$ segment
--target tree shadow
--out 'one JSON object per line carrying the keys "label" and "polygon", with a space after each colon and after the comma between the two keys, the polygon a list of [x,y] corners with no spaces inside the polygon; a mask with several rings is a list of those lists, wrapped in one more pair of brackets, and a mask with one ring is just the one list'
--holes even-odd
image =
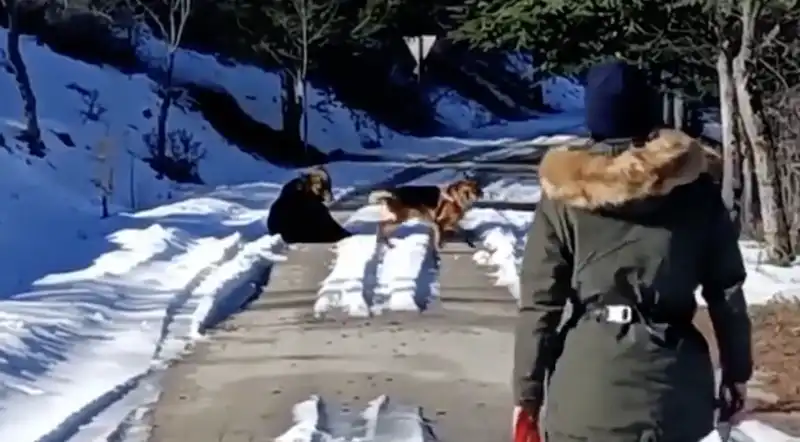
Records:
{"label": "tree shadow", "polygon": [[198,111],[214,129],[228,141],[243,151],[267,161],[275,165],[292,168],[306,167],[329,162],[328,155],[312,145],[305,145],[297,134],[274,129],[264,123],[257,121],[241,108],[234,98],[227,93],[211,89],[207,86],[183,85],[194,101],[194,110]]}

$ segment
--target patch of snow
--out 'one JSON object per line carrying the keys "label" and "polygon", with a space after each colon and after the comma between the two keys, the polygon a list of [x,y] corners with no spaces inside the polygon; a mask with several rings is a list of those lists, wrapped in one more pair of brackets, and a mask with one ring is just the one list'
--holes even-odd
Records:
{"label": "patch of snow", "polygon": [[745,263],[748,276],[743,288],[749,304],[759,305],[781,296],[800,298],[800,258],[796,260],[792,266],[786,267],[780,267],[764,263],[765,257],[763,247],[754,241],[740,241],[740,247]]}
{"label": "patch of snow", "polygon": [[483,188],[484,195],[482,200],[487,201],[498,201],[520,203],[538,203],[541,197],[541,192],[538,177],[522,177],[513,179],[509,178],[501,178],[489,181]]}
{"label": "patch of snow", "polygon": [[482,244],[482,248],[473,255],[473,259],[477,264],[491,268],[489,275],[494,279],[497,286],[506,286],[515,299],[520,299],[520,283],[519,274],[522,264],[522,259],[528,231],[533,219],[533,213],[522,211],[475,208],[467,212],[461,226],[465,229],[472,231]]}
{"label": "patch of snow", "polygon": [[195,339],[200,339],[207,328],[215,325],[240,309],[245,303],[259,288],[254,283],[242,288],[242,281],[254,281],[264,274],[272,263],[285,261],[286,257],[282,254],[287,250],[287,246],[279,236],[274,236],[265,235],[255,241],[245,244],[233,258],[221,264],[195,288],[193,297],[198,301],[192,310],[191,324],[186,330]]}
{"label": "patch of snow", "polygon": [[[557,76],[538,80],[538,85],[542,88],[543,100],[546,105],[557,111],[563,112],[582,111],[584,107],[584,87],[575,79]],[[519,52],[513,52],[508,54],[507,65],[512,71],[517,73],[521,78],[530,81],[533,88],[537,83],[537,79],[541,76],[540,70],[536,65],[531,54]]]}
{"label": "patch of snow", "polygon": [[409,220],[398,227],[389,238],[391,245],[377,244],[376,231],[379,211],[377,206],[367,206],[354,213],[344,226],[356,235],[339,242],[335,247],[336,255],[332,270],[322,283],[314,309],[314,314],[320,316],[334,310],[344,311],[348,315],[361,317],[381,314],[385,311],[422,311],[437,298],[439,293],[438,266],[433,249],[431,227],[419,220]]}
{"label": "patch of snow", "polygon": [[[732,428],[730,435],[729,441],[734,442],[799,442],[800,438],[791,436],[778,430],[771,426],[759,421],[753,420],[745,420]],[[700,441],[702,442],[723,442],[719,432],[715,430]]]}
{"label": "patch of snow", "polygon": [[584,88],[577,81],[562,77],[553,77],[543,81],[543,102],[558,112],[579,112],[584,110]]}
{"label": "patch of snow", "polygon": [[360,412],[348,411],[337,405],[329,403],[318,396],[314,396],[293,406],[294,425],[274,441],[279,442],[377,442],[381,441],[404,442],[437,442],[431,422],[424,417],[420,407],[394,403],[386,396],[381,396],[369,402],[368,406]]}

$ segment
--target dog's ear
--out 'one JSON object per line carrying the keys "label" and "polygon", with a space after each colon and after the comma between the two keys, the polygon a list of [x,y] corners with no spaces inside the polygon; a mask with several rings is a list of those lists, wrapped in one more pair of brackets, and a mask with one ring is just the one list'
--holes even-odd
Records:
{"label": "dog's ear", "polygon": [[315,170],[313,169],[304,174],[304,177],[306,192],[317,197],[324,202],[330,202],[332,199],[332,194],[328,175],[326,171]]}
{"label": "dog's ear", "polygon": [[474,179],[468,179],[461,182],[459,188],[459,192],[462,197],[466,200],[470,200],[474,201],[482,197],[482,191],[481,187],[478,182]]}
{"label": "dog's ear", "polygon": [[330,175],[324,166],[320,165],[308,169],[306,173],[308,175],[309,187],[312,193],[320,197],[324,201],[329,203],[332,199],[332,184]]}
{"label": "dog's ear", "polygon": [[294,178],[287,184],[288,188],[292,189],[293,191],[300,192],[305,192],[307,189],[307,180],[304,174],[300,174]]}
{"label": "dog's ear", "polygon": [[318,165],[309,169],[308,173],[317,176],[324,182],[329,186],[332,184],[331,176],[327,170],[323,165]]}
{"label": "dog's ear", "polygon": [[472,186],[473,191],[475,194],[477,198],[479,198],[483,197],[483,187],[481,183],[477,179],[473,179],[471,184]]}

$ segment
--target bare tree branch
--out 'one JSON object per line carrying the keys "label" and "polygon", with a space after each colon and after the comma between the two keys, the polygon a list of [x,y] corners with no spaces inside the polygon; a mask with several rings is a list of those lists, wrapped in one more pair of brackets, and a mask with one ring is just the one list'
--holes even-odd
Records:
{"label": "bare tree branch", "polygon": [[170,55],[179,48],[191,11],[192,5],[191,0],[162,0],[159,9],[163,9],[166,17],[161,17],[155,9],[145,0],[125,0],[130,10],[135,11],[142,11],[145,16],[156,26],[160,38],[164,40],[168,46],[168,51]]}

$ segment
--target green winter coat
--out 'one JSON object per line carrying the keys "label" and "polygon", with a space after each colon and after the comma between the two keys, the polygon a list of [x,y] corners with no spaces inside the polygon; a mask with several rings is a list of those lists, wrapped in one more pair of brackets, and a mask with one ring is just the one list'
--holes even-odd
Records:
{"label": "green winter coat", "polygon": [[[716,186],[706,174],[707,162],[700,143],[680,132],[664,129],[644,145],[612,155],[591,149],[558,148],[547,153],[539,167],[543,195],[528,237],[521,276],[522,292],[515,342],[514,389],[517,402],[543,402],[543,389],[547,387],[544,423],[549,442],[586,440],[591,442],[696,441],[712,431],[715,402],[714,376],[707,343],[691,322],[696,309],[695,290],[701,285],[719,343],[724,378],[733,382],[747,382],[752,372],[750,323],[741,287],[746,277],[736,232]],[[638,318],[631,326],[607,322],[584,312],[596,311],[597,306],[622,303],[638,307]],[[569,324],[560,326],[566,304],[575,305]]]}

